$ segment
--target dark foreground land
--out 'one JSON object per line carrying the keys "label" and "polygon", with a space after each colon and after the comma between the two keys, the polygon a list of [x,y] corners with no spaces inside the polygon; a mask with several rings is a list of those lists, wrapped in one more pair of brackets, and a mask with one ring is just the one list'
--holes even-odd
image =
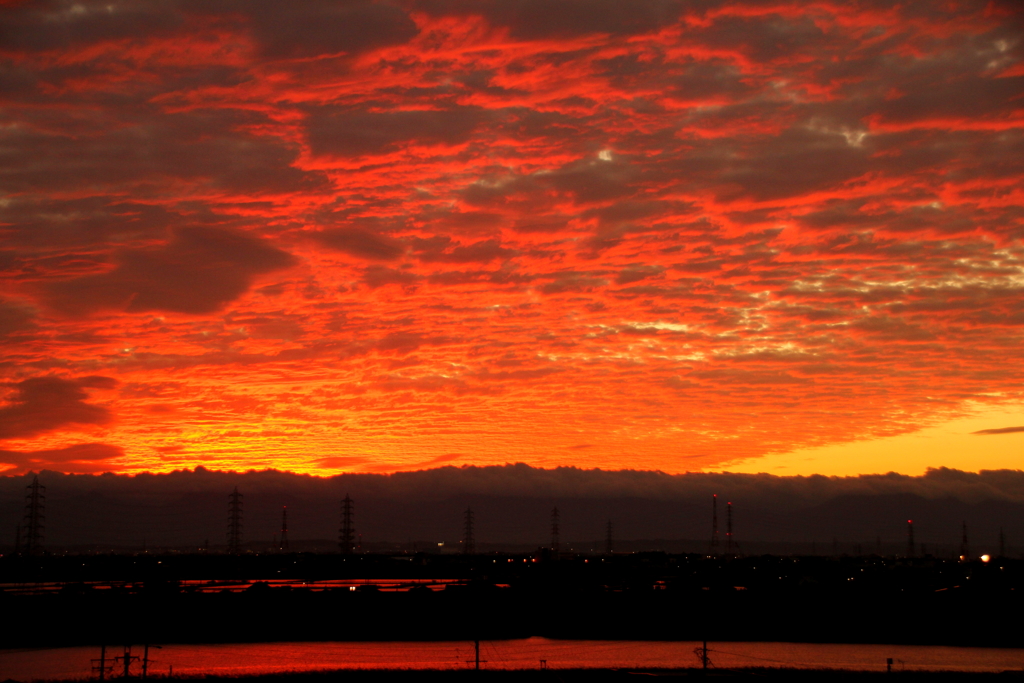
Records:
{"label": "dark foreground land", "polygon": [[2,647],[47,647],[125,642],[184,643],[356,640],[489,640],[543,636],[551,638],[873,643],[1024,647],[1024,630],[1018,617],[1024,605],[1024,562],[999,558],[986,562],[868,557],[764,557],[723,558],[657,553],[558,558],[538,555],[414,556],[353,556],[304,554],[193,556],[170,555],[27,557],[0,557],[0,612],[16,616],[17,628],[7,632]]}
{"label": "dark foreground land", "polygon": [[[906,671],[897,673],[802,669],[750,668],[746,669],[628,669],[481,670],[355,670],[231,677],[202,676],[205,683],[416,683],[426,680],[442,680],[454,683],[608,683],[678,680],[720,682],[744,680],[803,683],[821,682],[830,683],[890,683],[895,680],[905,683],[951,683],[1024,681],[1024,672],[1010,671],[997,673]],[[173,681],[189,681],[198,679],[175,677],[160,680]],[[55,683],[81,683],[75,680]]]}

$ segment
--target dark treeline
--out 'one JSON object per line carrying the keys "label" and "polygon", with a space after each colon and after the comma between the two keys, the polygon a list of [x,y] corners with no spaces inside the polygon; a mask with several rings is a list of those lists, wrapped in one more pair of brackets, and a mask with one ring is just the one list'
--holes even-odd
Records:
{"label": "dark treeline", "polygon": [[[0,572],[8,588],[0,596],[0,610],[18,616],[19,628],[6,638],[6,647],[189,642],[243,642],[309,640],[462,640],[540,636],[559,638],[908,643],[1024,647],[1024,631],[1006,626],[1024,605],[1024,562],[997,558],[987,562],[957,562],[929,559],[744,557],[731,558],[645,553],[553,559],[543,552],[536,555],[406,556],[299,554],[220,556],[123,556],[9,557],[0,559]],[[411,585],[416,580],[458,580],[449,585]],[[400,590],[380,589],[390,578],[407,582]],[[365,579],[365,584],[342,586],[320,582]],[[215,580],[239,584],[190,584]],[[285,585],[264,580],[290,580]]]}

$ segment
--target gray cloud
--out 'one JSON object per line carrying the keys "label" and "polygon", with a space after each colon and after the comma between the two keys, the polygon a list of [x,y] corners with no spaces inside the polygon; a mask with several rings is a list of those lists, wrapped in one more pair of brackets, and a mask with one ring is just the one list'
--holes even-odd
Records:
{"label": "gray cloud", "polygon": [[34,312],[26,306],[19,303],[0,299],[0,340],[18,333],[32,330],[36,328]]}
{"label": "gray cloud", "polygon": [[404,252],[403,246],[395,240],[360,228],[331,228],[315,234],[314,239],[328,247],[362,258],[373,260],[391,261],[399,258]]}
{"label": "gray cloud", "polygon": [[47,300],[55,308],[67,314],[80,315],[103,309],[119,309],[133,312],[159,310],[187,313],[207,313],[217,310],[246,291],[256,275],[284,268],[295,262],[292,256],[256,238],[240,233],[217,229],[191,227],[177,230],[173,240],[162,247],[125,251],[119,254],[117,267],[108,272],[50,284],[46,289]]}
{"label": "gray cloud", "polygon": [[425,144],[458,144],[468,140],[476,128],[484,121],[486,114],[481,109],[467,107],[445,110],[409,110],[378,112],[337,110],[329,107],[314,109],[307,120],[309,143],[314,154],[328,154],[344,156],[357,156],[382,153],[396,149],[402,144],[412,141]]}
{"label": "gray cloud", "polygon": [[973,432],[971,434],[982,435],[992,435],[1024,432],[1024,426],[1020,426],[1016,427],[999,428],[991,429],[986,429]]}
{"label": "gray cloud", "polygon": [[305,0],[299,4],[283,3],[274,0],[246,0],[227,4],[244,16],[248,16],[264,55],[273,58],[297,58],[340,53],[351,56],[382,47],[406,42],[418,33],[417,27],[404,10],[392,3],[363,0],[336,2],[328,0]]}
{"label": "gray cloud", "polygon": [[14,469],[6,472],[7,475],[19,474],[29,471],[56,467],[63,471],[82,474],[103,472],[110,469],[110,464],[105,461],[122,456],[124,451],[118,446],[101,443],[82,443],[63,448],[32,451],[20,451],[0,450],[0,464],[12,465]]}
{"label": "gray cloud", "polygon": [[678,19],[684,4],[676,0],[648,0],[643,2],[624,4],[615,0],[455,0],[418,0],[412,5],[418,9],[440,14],[462,14],[483,15],[492,25],[507,27],[514,37],[527,40],[585,35],[594,33],[624,35],[647,32],[669,24]]}
{"label": "gray cloud", "polygon": [[178,30],[188,19],[209,20],[213,17],[236,28],[249,27],[263,56],[272,59],[309,57],[339,53],[351,56],[374,49],[407,41],[417,34],[416,26],[405,11],[393,4],[366,0],[331,2],[324,0],[308,0],[298,5],[284,4],[270,0],[151,0],[115,1],[83,0],[73,3],[57,0],[46,0],[5,9],[5,20],[0,25],[0,46],[8,50],[29,51],[62,49],[106,41],[136,38],[140,35],[162,35]]}
{"label": "gray cloud", "polygon": [[14,392],[8,399],[9,403],[0,409],[0,439],[27,437],[50,431],[69,424],[85,425],[109,423],[113,417],[107,408],[86,403],[87,395],[86,388],[110,389],[118,384],[112,378],[93,376],[71,380],[54,377],[39,377],[27,379],[13,385]]}

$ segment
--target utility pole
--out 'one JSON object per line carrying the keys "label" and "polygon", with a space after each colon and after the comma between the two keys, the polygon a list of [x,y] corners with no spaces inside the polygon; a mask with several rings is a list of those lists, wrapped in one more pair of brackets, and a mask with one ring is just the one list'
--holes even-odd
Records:
{"label": "utility pole", "polygon": [[1005,557],[1005,536],[1004,531],[1002,527],[1000,527],[999,532],[999,558]]}
{"label": "utility pole", "polygon": [[609,519],[606,525],[606,553],[610,556],[613,552],[613,522]]}
{"label": "utility pole", "polygon": [[556,557],[560,550],[560,516],[558,508],[554,507],[551,514],[551,548]]}
{"label": "utility pole", "polygon": [[911,558],[915,556],[916,547],[914,537],[913,521],[908,519],[907,522],[907,556]]}
{"label": "utility pole", "polygon": [[966,521],[962,521],[962,537],[960,549],[960,559],[964,561],[970,560],[970,551],[968,539],[968,535]]}
{"label": "utility pole", "polygon": [[712,517],[712,534],[710,544],[710,554],[713,556],[717,554],[719,547],[718,515],[717,514],[717,494],[713,494]]}
{"label": "utility pole", "polygon": [[241,552],[242,518],[243,495],[239,493],[237,485],[229,496],[228,548],[229,554],[238,554]]}
{"label": "utility pole", "polygon": [[288,550],[288,534],[287,511],[287,506],[282,506],[282,522],[279,546],[279,550],[283,552]]}
{"label": "utility pole", "polygon": [[732,554],[735,548],[735,544],[733,536],[733,526],[732,503],[727,501],[727,527],[726,534],[727,554]]}
{"label": "utility pole", "polygon": [[131,645],[125,645],[124,647],[123,656],[114,658],[115,662],[120,661],[123,666],[123,671],[122,676],[126,678],[130,676],[130,667],[133,662],[140,660],[140,657],[131,655]]}
{"label": "utility pole", "polygon": [[27,487],[25,521],[26,534],[24,550],[26,555],[34,555],[42,552],[43,531],[44,529],[43,522],[45,518],[43,514],[46,487],[38,483],[38,476],[34,476],[32,484]]}
{"label": "utility pole", "polygon": [[101,644],[101,654],[99,659],[91,659],[92,668],[92,672],[98,674],[99,681],[104,681],[106,677],[107,673],[112,673],[113,669],[113,665],[108,665],[106,655],[106,646]]}
{"label": "utility pole", "polygon": [[465,660],[467,664],[473,663],[475,670],[480,671],[480,663],[486,663],[487,660],[480,660],[480,641],[478,637],[474,637],[474,660]]}
{"label": "utility pole", "polygon": [[14,554],[18,556],[21,552],[21,524],[16,525],[16,529],[14,547]]}
{"label": "utility pole", "polygon": [[474,516],[471,508],[467,507],[464,516],[463,554],[469,555],[475,553],[474,524]]}
{"label": "utility pole", "polygon": [[353,501],[347,493],[342,502],[341,512],[342,522],[339,534],[339,546],[341,553],[347,555],[353,552],[355,539],[353,523]]}
{"label": "utility pole", "polygon": [[[149,650],[151,645],[147,643],[144,646],[144,655],[142,661],[142,678],[146,679],[148,675],[149,661]],[[158,649],[162,649],[162,646],[158,645],[155,645],[151,647],[154,647]]]}

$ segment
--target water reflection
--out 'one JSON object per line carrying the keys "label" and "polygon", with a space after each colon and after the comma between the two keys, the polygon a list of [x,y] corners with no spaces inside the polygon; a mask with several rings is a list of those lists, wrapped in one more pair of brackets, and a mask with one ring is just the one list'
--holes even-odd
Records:
{"label": "water reflection", "polygon": [[[162,649],[151,651],[150,675],[241,674],[328,669],[452,669],[473,666],[474,644],[464,642],[381,642],[279,643],[202,645],[164,645]],[[1024,669],[1024,650],[1013,649],[916,646],[779,643],[709,643],[711,663],[720,668],[757,667],[830,668],[884,672],[887,658],[893,658],[895,670],[945,670],[991,672]],[[501,669],[564,668],[686,668],[700,665],[694,651],[701,643],[687,642],[605,641],[555,640],[531,637],[525,640],[481,641],[482,668]],[[90,660],[99,656],[99,648],[76,647],[51,650],[0,650],[0,679],[23,681],[89,677]],[[108,648],[109,655],[121,648]]]}

